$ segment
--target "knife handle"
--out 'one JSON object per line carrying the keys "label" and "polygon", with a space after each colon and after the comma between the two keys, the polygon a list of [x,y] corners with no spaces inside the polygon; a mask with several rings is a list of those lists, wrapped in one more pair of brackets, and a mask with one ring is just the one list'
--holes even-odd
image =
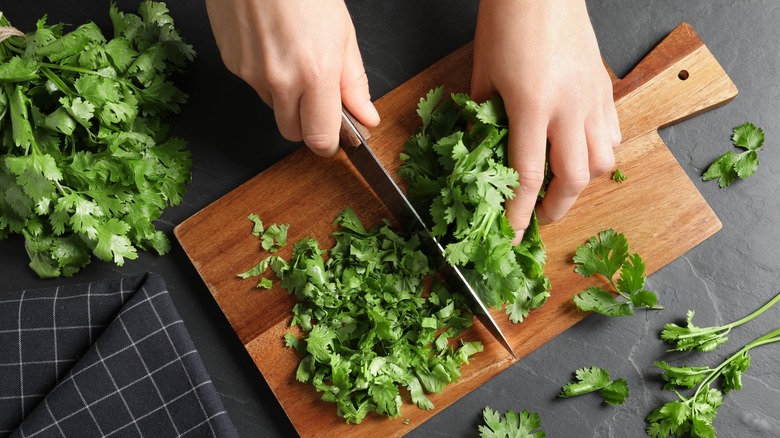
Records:
{"label": "knife handle", "polygon": [[362,142],[370,138],[370,131],[352,115],[346,108],[342,107],[342,118],[339,135],[339,145],[348,152],[360,146]]}

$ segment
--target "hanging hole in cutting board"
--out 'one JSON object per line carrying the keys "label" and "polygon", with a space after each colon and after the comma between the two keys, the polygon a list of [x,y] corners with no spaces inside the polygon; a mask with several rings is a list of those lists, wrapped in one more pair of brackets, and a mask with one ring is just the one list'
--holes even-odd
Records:
{"label": "hanging hole in cutting board", "polygon": [[678,74],[678,78],[683,81],[688,79],[689,77],[689,72],[686,70],[681,70]]}

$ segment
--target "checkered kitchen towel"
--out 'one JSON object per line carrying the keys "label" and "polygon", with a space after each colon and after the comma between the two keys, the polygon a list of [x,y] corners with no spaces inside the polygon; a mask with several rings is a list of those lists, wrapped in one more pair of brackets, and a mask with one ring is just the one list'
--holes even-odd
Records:
{"label": "checkered kitchen towel", "polygon": [[0,294],[0,437],[43,437],[60,436],[75,437],[112,436],[116,437],[237,436],[189,335],[175,309],[161,277],[155,274],[145,275],[89,284]]}

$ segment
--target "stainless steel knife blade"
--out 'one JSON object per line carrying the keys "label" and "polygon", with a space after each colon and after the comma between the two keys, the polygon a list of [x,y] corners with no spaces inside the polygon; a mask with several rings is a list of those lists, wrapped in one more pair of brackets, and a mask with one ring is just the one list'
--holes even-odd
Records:
{"label": "stainless steel knife blade", "polygon": [[418,231],[421,235],[424,252],[430,257],[434,257],[448,286],[470,298],[474,314],[482,323],[499,343],[511,353],[513,357],[517,357],[512,347],[484,304],[458,268],[448,263],[444,254],[444,248],[431,233],[421,217],[384,167],[372,152],[366,141],[370,135],[367,129],[355,119],[347,110],[343,108],[340,135],[340,145],[351,162],[395,218],[410,231]]}

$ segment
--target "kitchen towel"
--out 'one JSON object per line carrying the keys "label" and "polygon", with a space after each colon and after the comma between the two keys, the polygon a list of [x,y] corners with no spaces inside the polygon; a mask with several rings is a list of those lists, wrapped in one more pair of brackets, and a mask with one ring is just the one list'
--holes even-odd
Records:
{"label": "kitchen towel", "polygon": [[57,287],[0,294],[0,437],[39,437],[62,436],[70,437],[143,436],[147,437],[204,436],[235,437],[237,433],[228,416],[186,329],[175,308],[162,278],[156,274],[150,274],[82,285]]}

